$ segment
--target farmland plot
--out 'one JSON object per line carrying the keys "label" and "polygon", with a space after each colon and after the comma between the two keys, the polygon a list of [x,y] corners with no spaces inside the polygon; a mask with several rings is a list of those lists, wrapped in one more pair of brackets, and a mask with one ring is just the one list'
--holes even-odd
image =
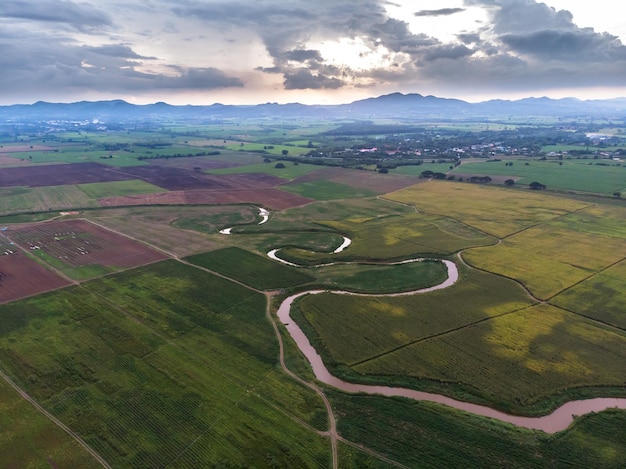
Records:
{"label": "farmland plot", "polygon": [[[149,248],[137,242],[82,220],[69,220],[67,221],[54,221],[32,225],[19,226],[11,229],[6,232],[10,239],[54,267],[58,268],[69,275],[81,278],[90,277],[94,272],[98,274],[119,269],[132,267],[164,259],[164,255]],[[88,269],[91,265],[93,272]]]}
{"label": "farmland plot", "polygon": [[[279,467],[319,467],[329,465],[329,449],[326,440],[297,421],[306,421],[318,426],[324,407],[308,390],[274,371],[278,351],[271,326],[265,316],[265,300],[263,296],[237,284],[174,261],[165,261],[86,283],[80,287],[0,307],[0,316],[6,318],[0,331],[0,365],[38,401],[80,435],[114,467],[208,467],[225,462],[247,466],[273,460]],[[275,388],[264,384],[266,378],[278,384]],[[285,398],[275,391],[283,389],[289,394]]]}
{"label": "farmland plot", "polygon": [[472,249],[465,254],[465,259],[474,266],[514,278],[523,283],[539,298],[547,299],[595,273],[626,257],[626,237],[613,225],[622,226],[617,220],[595,224],[591,221],[588,229],[582,229],[581,217],[585,217],[586,210],[533,228],[507,238],[498,246]]}
{"label": "farmland plot", "polygon": [[367,375],[415,377],[460,384],[473,394],[484,397],[506,410],[528,412],[527,406],[533,406],[560,393],[576,388],[593,389],[598,386],[624,386],[626,382],[626,336],[592,321],[548,305],[539,305],[506,315],[502,315],[469,327],[405,347],[354,367],[355,371]]}
{"label": "farmland plot", "polygon": [[447,216],[468,224],[493,236],[504,237],[520,230],[561,216],[590,205],[587,203],[536,193],[467,184],[452,183],[443,181],[432,181],[426,184],[420,184],[386,195],[386,198],[415,206],[417,210]]}

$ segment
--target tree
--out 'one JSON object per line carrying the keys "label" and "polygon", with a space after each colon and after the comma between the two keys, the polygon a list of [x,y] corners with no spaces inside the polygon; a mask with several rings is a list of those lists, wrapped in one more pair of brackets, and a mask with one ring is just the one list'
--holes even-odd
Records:
{"label": "tree", "polygon": [[536,181],[534,181],[529,184],[529,187],[534,190],[541,190],[546,189],[546,186]]}
{"label": "tree", "polygon": [[278,162],[274,167],[274,168],[279,169],[285,168],[285,167],[284,163],[280,162]]}
{"label": "tree", "polygon": [[387,174],[389,172],[387,168],[383,167],[382,167],[378,169],[378,172],[382,174]]}
{"label": "tree", "polygon": [[621,192],[617,191],[616,190],[613,194],[614,197],[617,198],[621,198]]}
{"label": "tree", "polygon": [[513,186],[515,183],[516,182],[512,179],[509,179],[505,180],[504,184],[507,186]]}
{"label": "tree", "polygon": [[289,153],[287,149],[283,149],[281,152],[283,156],[285,156]]}

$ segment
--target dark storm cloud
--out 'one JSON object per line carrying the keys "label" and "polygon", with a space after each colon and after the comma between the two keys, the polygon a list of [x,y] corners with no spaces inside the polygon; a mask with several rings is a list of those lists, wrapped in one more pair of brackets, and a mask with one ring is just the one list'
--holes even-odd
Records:
{"label": "dark storm cloud", "polygon": [[298,62],[305,62],[311,60],[319,62],[323,60],[323,59],[319,51],[315,50],[296,49],[294,50],[286,51],[283,56],[286,60],[290,60]]}
{"label": "dark storm cloud", "polygon": [[111,26],[112,21],[108,14],[90,5],[66,0],[3,0],[0,3],[0,18],[9,18],[33,21],[66,24],[80,30],[96,27]]}
{"label": "dark storm cloud", "polygon": [[430,17],[447,16],[466,11],[464,8],[442,8],[444,9],[430,10],[422,10],[414,13],[414,16],[419,17]]}
{"label": "dark storm cloud", "polygon": [[221,0],[211,2],[185,1],[171,10],[181,17],[196,17],[215,27],[234,30],[241,29],[252,31],[260,37],[267,51],[274,62],[272,67],[256,68],[265,72],[283,74],[285,89],[336,89],[345,85],[342,75],[346,70],[331,70],[322,63],[324,59],[319,51],[309,49],[303,46],[311,38],[334,40],[344,37],[353,38],[358,36],[368,38],[374,41],[374,35],[383,41],[396,42],[398,48],[398,34],[387,30],[390,26],[385,24],[388,18],[382,5],[376,1],[361,2],[357,5],[351,0],[320,0],[313,2],[306,0],[296,0],[288,2],[257,2]]}
{"label": "dark storm cloud", "polygon": [[311,89],[336,89],[344,86],[344,82],[340,79],[323,75],[314,74],[306,70],[302,70],[292,73],[285,73],[284,78],[284,85],[286,89],[291,90],[300,89],[298,90]]}
{"label": "dark storm cloud", "polygon": [[499,39],[512,50],[524,54],[541,58],[577,62],[590,61],[610,61],[626,59],[626,49],[616,37],[605,33],[601,35],[589,29],[573,30],[574,31],[550,30],[535,31],[527,34],[503,34]]}
{"label": "dark storm cloud", "polygon": [[447,44],[429,48],[424,55],[424,60],[428,61],[432,61],[440,59],[449,59],[454,60],[473,55],[473,51],[464,45]]}
{"label": "dark storm cloud", "polygon": [[208,90],[225,87],[240,87],[244,85],[238,78],[230,77],[221,71],[214,68],[182,68],[170,67],[167,74],[141,71],[139,65],[151,62],[153,58],[138,54],[126,44],[114,44],[103,46],[86,46],[78,44],[67,37],[49,37],[44,40],[38,35],[14,30],[9,39],[5,34],[0,39],[0,47],[4,51],[0,56],[0,68],[11,72],[0,74],[0,89],[6,94],[56,94],[89,92],[93,90],[122,94],[129,91],[145,91],[181,89]]}
{"label": "dark storm cloud", "polygon": [[[590,28],[581,28],[576,25],[570,12],[555,9],[534,0],[465,0],[464,7],[477,6],[487,8],[490,17],[488,23],[479,30],[463,32],[456,37],[466,46],[471,46],[472,54],[458,46],[435,46],[423,54],[423,60],[415,61],[417,70],[424,80],[433,83],[450,83],[452,87],[461,84],[469,88],[503,92],[530,90],[534,87],[543,89],[582,86],[618,86],[626,74],[626,48],[617,37],[604,33],[598,33]],[[437,59],[428,61],[431,57]]]}

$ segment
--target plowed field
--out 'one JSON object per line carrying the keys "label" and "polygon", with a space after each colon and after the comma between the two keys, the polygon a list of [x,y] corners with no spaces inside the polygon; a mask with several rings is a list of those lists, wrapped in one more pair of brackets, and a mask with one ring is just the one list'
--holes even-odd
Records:
{"label": "plowed field", "polygon": [[149,263],[167,258],[166,256],[135,241],[82,220],[69,220],[67,221],[49,222],[23,226],[12,229],[6,232],[7,236],[23,248],[34,252],[40,250],[51,257],[67,266],[76,267],[91,265],[99,265],[112,268],[128,268]]}

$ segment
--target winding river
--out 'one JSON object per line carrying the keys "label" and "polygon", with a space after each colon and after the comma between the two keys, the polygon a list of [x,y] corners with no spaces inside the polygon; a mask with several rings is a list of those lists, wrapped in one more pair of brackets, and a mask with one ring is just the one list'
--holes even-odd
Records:
{"label": "winding river", "polygon": [[[402,397],[441,404],[470,413],[494,419],[528,429],[539,430],[552,434],[567,429],[577,416],[613,408],[626,409],[626,398],[597,398],[569,401],[547,415],[539,417],[526,417],[509,414],[484,405],[469,403],[439,394],[397,387],[370,385],[347,382],[331,374],[303,331],[290,316],[291,308],[294,301],[302,296],[330,292],[336,294],[363,296],[397,296],[421,294],[443,289],[454,285],[458,279],[458,270],[454,262],[446,260],[439,260],[447,266],[447,277],[445,281],[435,286],[411,291],[389,294],[367,294],[336,290],[312,290],[292,295],[282,302],[277,312],[278,317],[310,364],[317,380],[334,388],[351,393],[363,393]],[[277,255],[278,249],[274,249],[266,253],[270,258],[287,265],[297,267],[303,266],[282,259]],[[351,244],[351,240],[344,236],[344,241],[333,253],[340,253]],[[267,223],[270,212],[260,207],[259,214],[262,218],[260,224]],[[427,259],[415,258],[386,265],[401,264],[423,261]],[[223,234],[231,234],[232,227],[219,231]],[[333,263],[317,265],[313,267],[327,266]]]}
{"label": "winding river", "polygon": [[[353,393],[362,393],[404,397],[420,401],[426,401],[441,404],[470,413],[494,419],[528,429],[541,430],[547,433],[555,433],[567,429],[577,416],[613,408],[626,409],[626,398],[599,398],[571,401],[559,407],[550,414],[540,417],[523,417],[510,414],[482,405],[465,402],[443,395],[397,387],[381,386],[360,384],[344,381],[331,374],[324,364],[321,358],[302,330],[290,316],[291,306],[296,299],[306,295],[317,294],[330,290],[312,290],[290,296],[281,303],[277,313],[278,317],[310,364],[316,377],[319,381],[343,391]],[[361,296],[395,296],[421,294],[449,287],[458,281],[458,269],[452,261],[443,260],[448,270],[448,278],[439,285],[418,290],[385,295],[377,294],[360,294],[343,291],[330,291],[336,294],[345,294]],[[417,262],[424,259],[412,259],[404,262]]]}

